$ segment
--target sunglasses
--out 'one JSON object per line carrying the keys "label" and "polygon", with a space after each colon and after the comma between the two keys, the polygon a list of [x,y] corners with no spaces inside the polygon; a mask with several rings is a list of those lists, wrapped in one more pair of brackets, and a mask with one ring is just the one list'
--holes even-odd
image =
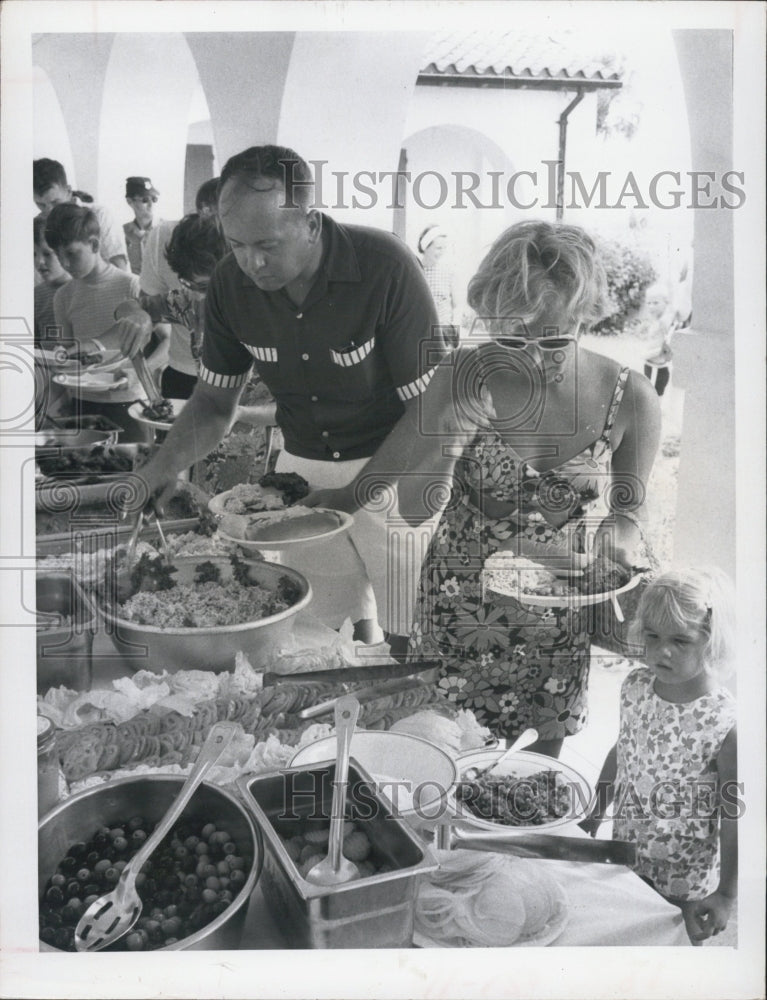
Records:
{"label": "sunglasses", "polygon": [[543,337],[536,339],[528,339],[519,337],[497,338],[496,342],[505,348],[512,350],[525,350],[534,345],[544,351],[554,351],[566,349],[570,344],[577,342],[577,338],[573,335],[566,336],[557,336]]}
{"label": "sunglasses", "polygon": [[208,278],[197,281],[190,281],[184,278],[179,278],[179,283],[186,289],[197,292],[206,292],[210,279]]}

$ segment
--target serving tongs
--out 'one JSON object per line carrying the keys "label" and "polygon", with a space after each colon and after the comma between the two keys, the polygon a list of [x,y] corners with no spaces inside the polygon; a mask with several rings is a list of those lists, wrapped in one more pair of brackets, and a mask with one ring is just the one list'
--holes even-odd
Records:
{"label": "serving tongs", "polygon": [[128,542],[125,555],[117,570],[115,595],[118,602],[128,599],[132,594],[130,579],[135,560],[135,553],[139,537],[149,515],[154,515],[156,528],[160,539],[160,545],[162,556],[168,566],[172,566],[172,561],[170,549],[158,515],[153,507],[147,506],[140,509],[136,517]]}
{"label": "serving tongs", "polygon": [[464,849],[484,852],[509,854],[521,857],[578,862],[614,864],[632,866],[636,860],[636,845],[630,842],[615,840],[597,840],[587,836],[577,837],[531,833],[514,833],[507,830],[481,832],[471,825],[453,821],[443,821],[436,827],[434,846],[443,850]]}
{"label": "serving tongs", "polygon": [[175,800],[144,844],[123,869],[114,889],[94,901],[81,916],[75,928],[74,937],[76,951],[99,951],[114,943],[128,932],[139,919],[143,904],[136,888],[136,877],[181,814],[208,771],[219,759],[232,740],[237,727],[232,722],[221,722],[214,725],[200,750],[195,764]]}
{"label": "serving tongs", "polygon": [[147,396],[150,406],[155,406],[164,402],[164,398],[160,392],[153,379],[143,354],[140,350],[131,360],[137,376]]}

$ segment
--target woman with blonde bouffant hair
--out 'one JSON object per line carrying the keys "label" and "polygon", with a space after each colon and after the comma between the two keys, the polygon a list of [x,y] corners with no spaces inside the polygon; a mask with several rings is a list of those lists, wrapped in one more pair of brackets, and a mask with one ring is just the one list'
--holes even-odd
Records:
{"label": "woman with blonde bouffant hair", "polygon": [[557,756],[565,739],[586,723],[590,645],[583,608],[533,606],[510,599],[498,602],[483,584],[483,568],[489,557],[503,551],[534,562],[539,568],[579,573],[599,556],[603,564],[618,569],[646,565],[640,526],[646,486],[659,441],[659,402],[646,378],[580,346],[579,338],[606,313],[606,276],[592,238],[577,226],[533,220],[513,225],[498,237],[468,285],[468,300],[477,317],[470,338],[434,372],[412,432],[408,466],[398,485],[400,515],[415,525],[442,508],[441,519],[424,562],[410,647],[412,657],[436,655],[444,660],[438,687],[449,699],[472,712],[498,736],[511,738],[530,726],[539,730],[535,750]]}

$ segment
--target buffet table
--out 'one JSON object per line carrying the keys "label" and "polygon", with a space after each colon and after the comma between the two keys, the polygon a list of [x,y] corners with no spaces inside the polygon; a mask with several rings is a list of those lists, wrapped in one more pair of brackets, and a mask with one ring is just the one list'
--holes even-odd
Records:
{"label": "buffet table", "polygon": [[[690,945],[680,910],[665,901],[634,873],[622,866],[554,861],[540,861],[566,892],[569,902],[569,918],[562,934],[550,945],[560,947],[610,946],[686,946]],[[241,950],[262,950],[291,948],[290,944],[275,927],[266,906],[260,889],[257,885],[252,896],[241,943]]]}
{"label": "buffet table", "polygon": [[[664,900],[628,868],[617,865],[548,860],[540,862],[562,887],[568,899],[568,919],[563,931],[551,945],[559,947],[613,946],[688,946],[689,942],[680,911]],[[295,946],[277,929],[266,905],[261,889],[257,884],[251,899],[241,941],[241,950],[287,949]],[[95,637],[93,652],[93,687],[107,687],[113,679],[131,674],[131,666],[116,653],[107,636],[100,632]],[[562,759],[588,772],[594,765],[565,745]],[[577,829],[567,831],[570,836],[588,836]]]}

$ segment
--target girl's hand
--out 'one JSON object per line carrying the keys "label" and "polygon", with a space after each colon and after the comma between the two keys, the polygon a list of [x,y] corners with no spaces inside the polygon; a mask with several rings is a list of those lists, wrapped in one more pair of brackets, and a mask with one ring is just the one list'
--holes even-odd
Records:
{"label": "girl's hand", "polygon": [[705,940],[726,928],[733,902],[732,898],[716,891],[704,899],[692,901],[683,905],[682,910],[687,932],[692,944],[697,947]]}
{"label": "girl's hand", "polygon": [[596,838],[600,826],[603,818],[595,814],[592,814],[578,823],[578,826],[593,838]]}

